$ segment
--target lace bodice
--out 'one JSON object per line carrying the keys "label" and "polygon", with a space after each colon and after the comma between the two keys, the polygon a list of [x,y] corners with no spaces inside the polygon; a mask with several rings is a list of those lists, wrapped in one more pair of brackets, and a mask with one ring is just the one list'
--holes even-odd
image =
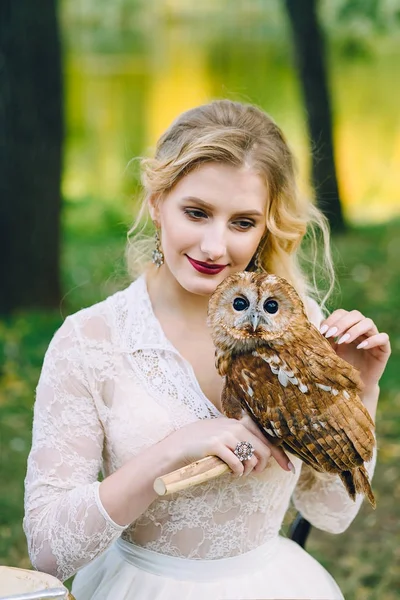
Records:
{"label": "lace bodice", "polygon": [[[222,415],[202,392],[191,366],[169,342],[153,312],[144,274],[125,290],[115,294],[104,301],[67,318],[50,343],[38,385],[34,413],[32,449],[29,456],[26,480],[24,528],[33,565],[64,580],[101,553],[120,535],[126,540],[168,555],[210,559],[231,556],[253,549],[278,534],[291,498],[298,509],[316,527],[335,533],[345,530],[358,512],[362,499],[350,500],[338,476],[314,473],[292,455],[297,475],[282,470],[273,459],[262,474],[233,479],[226,475],[183,492],[155,500],[137,520],[122,527],[110,518],[100,500],[98,475],[101,471],[105,478],[130,459],[179,428],[197,419],[213,418]],[[372,475],[376,457],[367,467]]]}

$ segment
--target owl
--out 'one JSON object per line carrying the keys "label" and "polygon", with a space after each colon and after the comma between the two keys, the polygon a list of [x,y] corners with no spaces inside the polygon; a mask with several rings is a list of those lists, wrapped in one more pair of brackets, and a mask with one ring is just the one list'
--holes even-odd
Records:
{"label": "owl", "polygon": [[373,421],[359,398],[362,386],[358,371],[337,355],[326,338],[308,320],[303,303],[295,290],[285,279],[271,274],[247,272],[239,272],[227,277],[216,289],[209,300],[208,323],[216,350],[216,367],[224,382],[222,405],[224,414],[231,418],[241,418],[244,410],[249,414],[266,438],[272,443],[295,455],[318,472],[334,473],[339,475],[350,497],[354,500],[357,493],[363,493],[375,508],[375,500],[364,463],[371,460],[375,443]]}

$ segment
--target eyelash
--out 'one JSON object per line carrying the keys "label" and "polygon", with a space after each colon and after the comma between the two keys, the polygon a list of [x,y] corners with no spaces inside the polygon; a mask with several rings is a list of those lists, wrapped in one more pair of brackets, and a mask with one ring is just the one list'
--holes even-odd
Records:
{"label": "eyelash", "polygon": [[[204,216],[207,217],[206,213],[198,209],[184,209],[184,214],[185,214],[190,218],[197,221],[204,217]],[[253,227],[255,227],[255,223],[251,221],[243,220],[237,221],[237,223],[247,224],[246,225],[245,227],[238,226],[243,231],[251,229]]]}

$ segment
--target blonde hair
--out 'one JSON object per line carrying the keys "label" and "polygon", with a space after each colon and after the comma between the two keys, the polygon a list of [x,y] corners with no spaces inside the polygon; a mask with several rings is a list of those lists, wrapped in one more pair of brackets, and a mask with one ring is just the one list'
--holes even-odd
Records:
{"label": "blonde hair", "polygon": [[[207,162],[222,162],[239,167],[248,166],[264,180],[268,193],[268,202],[266,220],[266,231],[257,250],[258,263],[267,271],[286,278],[304,299],[308,296],[314,296],[324,304],[334,285],[334,275],[329,242],[329,230],[326,218],[310,200],[302,198],[297,189],[294,159],[282,132],[269,115],[255,106],[227,100],[218,100],[184,112],[171,125],[158,141],[154,158],[145,158],[141,160],[143,195],[141,206],[134,223],[128,234],[127,261],[130,275],[137,276],[144,268],[149,259],[149,250],[154,248],[154,238],[144,233],[147,224],[142,221],[147,212],[149,196],[159,200],[183,177],[198,166]],[[316,274],[318,245],[316,233],[318,229],[322,234],[322,264],[328,284],[328,291],[322,300],[316,285]],[[306,232],[310,233],[311,244],[312,284],[301,267],[300,246]],[[253,258],[248,270],[255,267]]]}

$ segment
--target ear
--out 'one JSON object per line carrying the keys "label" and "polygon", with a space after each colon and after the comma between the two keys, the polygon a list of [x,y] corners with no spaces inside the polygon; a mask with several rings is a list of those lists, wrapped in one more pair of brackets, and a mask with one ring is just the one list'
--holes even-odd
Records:
{"label": "ear", "polygon": [[148,197],[148,203],[150,216],[152,220],[156,225],[159,224],[160,220],[159,208],[160,202],[160,196],[155,194],[153,194]]}

